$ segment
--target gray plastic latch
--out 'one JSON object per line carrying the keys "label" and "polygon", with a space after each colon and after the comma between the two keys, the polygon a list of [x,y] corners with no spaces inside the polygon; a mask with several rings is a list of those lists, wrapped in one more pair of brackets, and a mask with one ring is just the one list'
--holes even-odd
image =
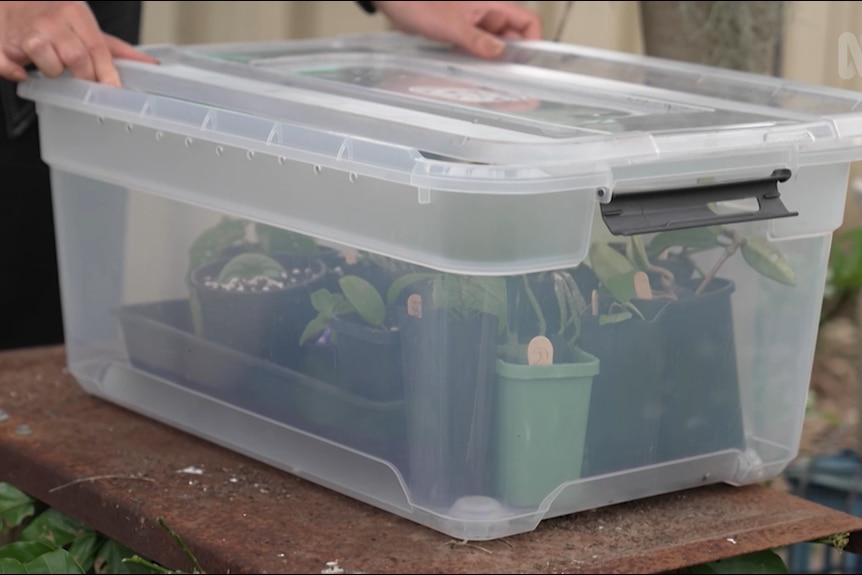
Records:
{"label": "gray plastic latch", "polygon": [[[797,216],[798,212],[789,212],[779,198],[778,183],[787,181],[791,176],[790,169],[775,169],[768,178],[756,180],[668,190],[661,190],[638,193],[614,193],[611,201],[600,206],[602,218],[612,234],[625,236],[679,229]],[[710,204],[744,199],[757,199],[757,211],[738,211],[730,213],[718,213],[711,208]]]}

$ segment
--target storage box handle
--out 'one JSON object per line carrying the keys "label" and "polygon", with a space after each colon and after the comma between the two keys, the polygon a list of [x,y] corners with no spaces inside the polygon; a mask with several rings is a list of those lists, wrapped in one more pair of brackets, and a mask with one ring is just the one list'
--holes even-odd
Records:
{"label": "storage box handle", "polygon": [[[797,216],[798,212],[789,212],[781,201],[777,183],[786,182],[791,176],[790,169],[775,169],[768,178],[739,182],[628,194],[615,194],[609,202],[601,205],[602,218],[612,234],[625,236],[680,229]],[[715,213],[709,204],[755,198],[760,208],[755,211],[741,211],[723,214]]]}

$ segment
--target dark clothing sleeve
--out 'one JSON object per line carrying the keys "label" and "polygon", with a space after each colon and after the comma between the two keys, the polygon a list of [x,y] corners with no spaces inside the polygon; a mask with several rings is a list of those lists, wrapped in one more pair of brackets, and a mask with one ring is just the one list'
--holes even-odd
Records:
{"label": "dark clothing sleeve", "polygon": [[[8,246],[4,256],[4,276],[0,286],[0,317],[5,318],[0,333],[0,349],[59,344],[64,342],[49,170],[41,159],[38,129],[33,103],[16,97],[16,83],[0,79],[0,102],[3,112],[0,116],[0,171],[3,175],[2,190],[5,204],[0,213],[0,245]],[[133,44],[139,44],[141,16],[141,1],[89,1],[102,30]]]}
{"label": "dark clothing sleeve", "polygon": [[365,0],[367,1],[357,1],[357,3],[366,13],[372,14],[376,13],[376,8],[372,1]]}

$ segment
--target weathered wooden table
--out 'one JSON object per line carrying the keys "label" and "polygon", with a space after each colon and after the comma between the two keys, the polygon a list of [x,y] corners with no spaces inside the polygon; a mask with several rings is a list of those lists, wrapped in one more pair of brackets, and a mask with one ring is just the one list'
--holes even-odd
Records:
{"label": "weathered wooden table", "polygon": [[464,543],[326,489],[83,393],[66,369],[64,348],[54,347],[0,353],[0,408],[8,417],[0,425],[0,478],[169,568],[191,570],[191,565],[174,540],[157,524],[159,516],[182,537],[208,573],[318,573],[335,559],[346,572],[386,573],[391,572],[653,573],[851,531],[850,551],[861,549],[862,520],[764,486],[710,486],[544,521],[534,532],[488,542]]}

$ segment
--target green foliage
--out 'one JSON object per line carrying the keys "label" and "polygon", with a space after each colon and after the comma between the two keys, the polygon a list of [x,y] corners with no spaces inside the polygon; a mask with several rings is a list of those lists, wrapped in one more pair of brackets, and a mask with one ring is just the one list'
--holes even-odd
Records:
{"label": "green foliage", "polygon": [[262,250],[267,253],[287,253],[299,255],[312,255],[318,253],[320,248],[316,241],[312,237],[283,229],[270,226],[260,223],[255,223],[254,229]]}
{"label": "green foliage", "polygon": [[772,550],[755,552],[691,567],[681,572],[701,575],[710,574],[784,574],[789,572],[782,558]]}
{"label": "green foliage", "polygon": [[51,545],[34,541],[21,541],[11,543],[0,548],[0,573],[30,573],[37,574],[52,573],[82,574],[87,572],[76,562],[74,557],[65,549],[59,549]]}
{"label": "green foliage", "polygon": [[782,284],[790,286],[796,286],[796,275],[779,249],[766,238],[754,235],[742,236],[732,229],[723,227],[710,226],[699,228],[676,230],[658,233],[645,245],[642,236],[631,236],[620,250],[605,242],[594,242],[589,249],[590,266],[598,279],[604,292],[610,295],[616,302],[611,311],[603,313],[600,317],[600,324],[614,323],[631,317],[630,312],[640,315],[631,302],[636,299],[635,276],[641,272],[650,272],[661,277],[662,288],[653,295],[675,300],[679,288],[672,271],[664,267],[660,255],[675,249],[675,257],[689,261],[693,266],[692,255],[712,249],[721,250],[721,254],[709,272],[701,273],[702,279],[695,293],[700,293],[716,275],[723,264],[737,251],[741,253],[744,260],[753,270],[765,277]]}
{"label": "green foliage", "polygon": [[258,277],[263,277],[275,279],[281,278],[286,272],[284,268],[274,259],[264,254],[250,252],[237,255],[227,262],[220,272],[217,281],[220,283],[225,283],[233,279],[249,280]]}
{"label": "green foliage", "polygon": [[393,282],[387,293],[387,304],[394,305],[406,288],[422,283],[426,289],[430,288],[430,305],[435,308],[448,309],[454,318],[463,319],[483,313],[496,316],[500,333],[505,332],[508,311],[507,288],[505,277],[470,276],[428,272],[417,272],[403,275]]}
{"label": "green foliage", "polygon": [[329,325],[334,316],[355,313],[368,325],[372,327],[379,327],[383,325],[386,315],[386,307],[382,297],[375,287],[366,280],[357,276],[348,275],[340,278],[338,282],[342,293],[333,293],[325,288],[318,289],[310,295],[313,308],[319,313],[307,325],[300,337],[300,345],[319,337]]}
{"label": "green foliage", "polygon": [[[0,534],[16,529],[20,531],[18,540],[0,547],[0,574],[12,573],[21,574],[85,574],[89,573],[122,574],[175,573],[135,555],[130,549],[84,525],[54,508],[48,508],[36,515],[36,501],[8,483],[0,482]],[[160,523],[181,545],[196,567],[195,573],[203,573],[197,562],[176,534],[167,527],[160,518]]]}
{"label": "green foliage", "polygon": [[0,533],[7,532],[16,527],[23,524],[25,520],[34,515],[35,511],[35,507],[33,499],[11,485],[7,483],[0,482]]}
{"label": "green foliage", "polygon": [[862,228],[855,228],[843,232],[834,239],[829,261],[829,282],[833,290],[841,291],[862,288]]}
{"label": "green foliage", "polygon": [[742,244],[740,249],[746,263],[762,275],[775,281],[790,286],[796,286],[796,280],[795,273],[776,246],[763,237],[759,236],[749,236]]}
{"label": "green foliage", "polygon": [[844,303],[862,287],[862,227],[847,230],[834,237],[828,264],[823,308],[821,318],[821,324],[826,321],[841,309]]}
{"label": "green foliage", "polygon": [[189,251],[189,272],[219,257],[230,247],[236,245],[244,239],[246,234],[247,222],[243,220],[225,216],[215,225],[203,232],[192,244]]}

